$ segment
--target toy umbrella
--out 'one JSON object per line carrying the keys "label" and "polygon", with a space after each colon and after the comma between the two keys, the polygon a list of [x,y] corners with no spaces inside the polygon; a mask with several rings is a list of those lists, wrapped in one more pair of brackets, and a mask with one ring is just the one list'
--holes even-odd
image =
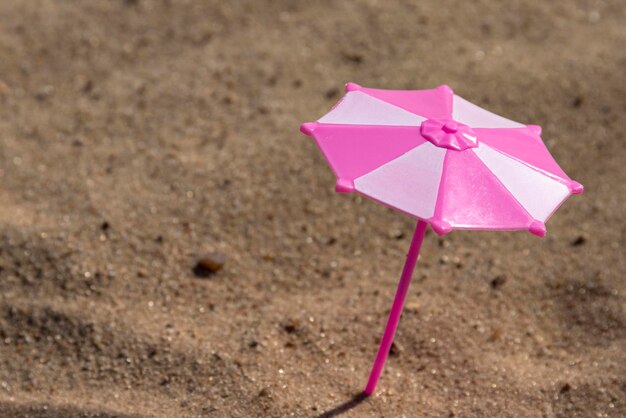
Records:
{"label": "toy umbrella", "polygon": [[550,155],[541,138],[541,127],[512,121],[481,108],[455,94],[446,85],[430,90],[401,91],[364,88],[348,82],[345,95],[333,109],[316,122],[301,124],[301,132],[313,137],[337,177],[336,191],[341,193],[356,192],[414,217],[418,220],[384,334],[365,391],[368,396],[374,392],[392,343],[427,225],[440,235],[448,233],[453,229],[501,230],[525,230],[542,237],[546,234],[545,222],[570,194],[582,194],[583,186],[569,178]]}

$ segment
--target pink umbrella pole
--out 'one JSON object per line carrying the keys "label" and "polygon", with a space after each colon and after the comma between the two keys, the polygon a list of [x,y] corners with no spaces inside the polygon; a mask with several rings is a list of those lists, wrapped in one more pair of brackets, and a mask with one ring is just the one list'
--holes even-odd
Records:
{"label": "pink umbrella pole", "polygon": [[426,222],[419,220],[416,227],[410,246],[393,304],[389,316],[382,340],[371,372],[364,393],[368,396],[373,394],[383,369],[391,347],[403,308],[405,299],[409,288],[413,273],[424,237],[427,226]]}

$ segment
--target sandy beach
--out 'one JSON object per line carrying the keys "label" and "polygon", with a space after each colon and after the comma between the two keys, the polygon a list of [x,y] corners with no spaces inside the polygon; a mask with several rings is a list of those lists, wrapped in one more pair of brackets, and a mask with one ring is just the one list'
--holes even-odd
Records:
{"label": "sandy beach", "polygon": [[[626,417],[626,173],[625,108],[626,20],[623,1],[316,1],[221,1],[125,0],[104,1],[0,0],[0,417],[484,417]],[[428,231],[392,351],[375,397],[360,399],[392,301],[416,220],[361,197],[334,193],[335,178],[313,140],[298,132],[299,123],[318,119],[341,98],[345,82],[386,89],[429,89],[445,83],[463,97],[506,117],[543,126],[543,140],[568,175],[586,186],[584,195],[571,197],[547,223],[548,235],[542,239],[525,232],[455,231],[441,238]],[[197,261],[217,257],[219,272]]]}

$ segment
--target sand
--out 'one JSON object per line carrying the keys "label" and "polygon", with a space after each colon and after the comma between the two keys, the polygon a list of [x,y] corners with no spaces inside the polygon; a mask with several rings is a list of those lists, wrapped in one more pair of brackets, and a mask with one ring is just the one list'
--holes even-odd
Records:
{"label": "sand", "polygon": [[[515,2],[251,1],[5,1],[0,2],[0,417],[626,417],[625,144],[624,11],[622,1]],[[568,174],[586,186],[585,195],[572,197],[550,221],[544,240],[523,232],[454,232],[445,237],[428,234],[393,349],[375,397],[365,400],[354,398],[364,386],[392,300],[414,224],[411,218],[353,195],[335,195],[333,175],[312,141],[298,132],[299,123],[317,119],[337,101],[348,80],[370,87],[424,89],[446,83],[466,98],[515,120],[542,125],[545,143]],[[215,251],[228,258],[220,271],[197,278],[193,268],[198,257]]]}

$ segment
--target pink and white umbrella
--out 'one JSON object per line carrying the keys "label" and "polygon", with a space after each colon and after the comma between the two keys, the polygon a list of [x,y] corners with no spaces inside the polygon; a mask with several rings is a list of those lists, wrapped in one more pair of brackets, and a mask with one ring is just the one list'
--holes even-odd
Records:
{"label": "pink and white umbrella", "polygon": [[446,85],[430,90],[401,91],[364,88],[354,83],[347,83],[346,94],[334,108],[316,122],[301,124],[301,131],[314,138],[337,177],[336,191],[343,193],[354,191],[419,219],[380,348],[365,391],[368,396],[373,393],[385,362],[392,342],[425,231],[428,224],[440,235],[455,229],[500,230],[525,230],[542,237],[546,234],[545,222],[570,195],[582,193],[583,186],[569,178],[557,164],[543,143],[539,126],[522,124],[487,111],[455,94]]}

